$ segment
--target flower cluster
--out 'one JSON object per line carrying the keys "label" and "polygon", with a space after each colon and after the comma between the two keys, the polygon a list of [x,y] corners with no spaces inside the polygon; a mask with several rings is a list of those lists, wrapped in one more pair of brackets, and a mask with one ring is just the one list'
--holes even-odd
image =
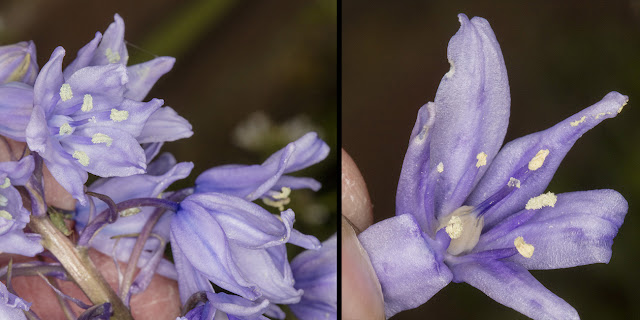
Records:
{"label": "flower cluster", "polygon": [[449,43],[448,56],[451,68],[443,77],[433,102],[429,102],[419,110],[404,160],[396,197],[396,216],[374,225],[358,236],[368,253],[381,283],[387,317],[423,304],[450,282],[465,282],[477,288],[498,302],[536,319],[576,319],[579,315],[574,308],[547,289],[530,274],[529,270],[554,269],[609,262],[613,240],[622,224],[628,208],[627,202],[618,192],[611,190],[596,190],[558,194],[545,191],[561,161],[579,137],[599,123],[620,113],[629,98],[617,92],[608,93],[602,100],[548,129],[519,138],[502,146],[509,118],[510,96],[506,69],[498,42],[488,22],[477,17],[470,20],[463,13],[459,17],[461,27]]}
{"label": "flower cluster", "polygon": [[[297,314],[321,314],[323,319],[336,319],[337,265],[335,236],[322,245],[319,240],[294,229],[295,213],[287,207],[293,189],[320,189],[320,183],[311,178],[288,175],[315,164],[327,157],[330,147],[314,133],[308,133],[275,153],[260,165],[229,165],[211,168],[197,177],[195,186],[171,191],[166,190],[175,181],[186,178],[194,167],[192,162],[177,162],[173,155],[159,152],[163,143],[189,137],[193,134],[190,123],[159,99],[146,97],[157,80],[173,67],[174,58],[161,57],[129,67],[123,18],[117,15],[104,34],[98,32],[66,68],[62,67],[66,51],[57,47],[40,71],[36,62],[35,44],[28,41],[0,48],[0,135],[26,144],[23,157],[0,164],[0,252],[32,256],[49,251],[60,260],[52,265],[15,265],[12,270],[24,273],[27,267],[64,280],[71,276],[82,289],[82,279],[74,278],[75,262],[65,260],[60,247],[49,238],[58,236],[42,226],[56,225],[59,232],[67,231],[58,209],[49,208],[44,195],[43,170],[49,170],[54,179],[77,200],[75,211],[65,213],[72,217],[79,237],[71,256],[90,247],[129,264],[122,276],[116,301],[94,301],[95,307],[88,306],[56,290],[62,298],[73,301],[87,310],[80,318],[107,318],[129,304],[131,295],[144,291],[155,273],[177,280],[184,309],[181,319],[211,319],[220,313],[231,319],[264,319],[268,316],[283,319],[285,314],[277,304],[290,304]],[[2,285],[3,308],[22,317],[30,306]],[[287,254],[287,243],[309,249],[290,264]],[[253,201],[259,199],[267,206],[277,208],[280,214],[275,215]],[[173,262],[163,258],[168,242],[172,250]],[[89,186],[85,186],[90,173],[99,178]],[[222,288],[227,292],[215,292],[214,287]],[[23,207],[23,200],[31,204],[30,208]],[[136,265],[141,269],[134,278]]]}

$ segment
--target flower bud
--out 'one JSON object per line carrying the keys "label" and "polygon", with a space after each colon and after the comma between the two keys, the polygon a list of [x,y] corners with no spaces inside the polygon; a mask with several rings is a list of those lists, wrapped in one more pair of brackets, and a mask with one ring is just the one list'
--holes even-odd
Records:
{"label": "flower bud", "polygon": [[25,83],[33,86],[38,72],[38,67],[36,59],[36,54],[34,42],[30,41],[4,46],[0,46],[0,84],[3,84],[16,81]]}

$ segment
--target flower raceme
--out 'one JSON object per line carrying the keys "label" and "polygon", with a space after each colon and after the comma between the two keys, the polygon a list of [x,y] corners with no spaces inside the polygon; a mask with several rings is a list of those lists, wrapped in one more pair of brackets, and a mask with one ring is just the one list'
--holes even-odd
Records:
{"label": "flower raceme", "polygon": [[563,158],[579,137],[605,119],[615,117],[628,101],[627,97],[616,92],[609,93],[601,101],[548,129],[515,140],[501,147],[508,124],[510,97],[506,70],[499,45],[488,22],[478,16],[470,20],[463,13],[459,17],[461,27],[448,44],[448,58],[452,69],[442,78],[434,103],[429,102],[419,110],[404,160],[396,197],[396,217],[375,224],[358,236],[368,252],[382,286],[387,318],[403,310],[414,308],[425,302],[450,282],[465,282],[479,289],[495,300],[533,318],[578,319],[576,310],[537,281],[527,270],[564,268],[595,263],[607,263],[611,257],[611,246],[627,212],[628,206],[624,198],[614,190],[597,190],[557,194],[544,192]]}

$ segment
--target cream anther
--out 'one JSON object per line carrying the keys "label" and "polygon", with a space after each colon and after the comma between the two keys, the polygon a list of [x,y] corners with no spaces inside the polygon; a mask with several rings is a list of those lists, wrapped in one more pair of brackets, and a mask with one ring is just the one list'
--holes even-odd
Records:
{"label": "cream anther", "polygon": [[440,218],[438,230],[445,228],[445,230],[451,239],[447,252],[452,255],[458,255],[472,250],[478,242],[484,223],[484,217],[477,218],[475,214],[473,214],[473,207],[469,206],[462,206],[450,214]]}
{"label": "cream anther", "polygon": [[130,208],[123,210],[119,212],[120,217],[125,217],[134,215],[142,211],[140,210],[142,209],[135,207],[134,208]]}
{"label": "cream anther", "polygon": [[515,178],[511,177],[508,183],[507,184],[508,186],[513,187],[520,188],[520,180],[519,180]]}
{"label": "cream anther", "polygon": [[72,133],[73,131],[72,127],[68,124],[70,123],[64,123],[59,129],[59,135],[67,135]]}
{"label": "cream anther", "polygon": [[7,198],[4,196],[0,194],[0,206],[4,206],[3,207],[8,205],[8,198]]}
{"label": "cream anther", "polygon": [[13,217],[8,211],[4,210],[0,210],[0,217],[5,219],[8,220],[13,220]]}
{"label": "cream anther", "polygon": [[480,152],[476,157],[477,161],[476,166],[478,168],[487,164],[487,154],[483,152]]}
{"label": "cream anther", "polygon": [[266,198],[262,198],[263,202],[264,203],[269,206],[271,206],[277,208],[278,208],[279,211],[284,211],[284,206],[289,204],[290,202],[290,198],[287,198],[280,200],[275,201],[265,197]]}
{"label": "cream anther", "polygon": [[439,173],[442,173],[444,170],[444,166],[442,162],[440,162],[437,166],[436,168]]}
{"label": "cream anther", "polygon": [[99,133],[97,133],[92,136],[92,143],[97,144],[101,143],[105,143],[107,147],[110,147],[111,146],[113,141],[112,138],[105,134]]}
{"label": "cream anther", "polygon": [[88,166],[89,164],[89,158],[87,154],[85,152],[76,150],[72,155],[73,158],[77,159],[80,164],[84,166]]}
{"label": "cream anther", "polygon": [[539,209],[543,207],[554,207],[557,201],[557,197],[554,193],[550,192],[547,192],[547,193],[539,195],[539,196],[531,198],[527,203],[525,207],[525,209],[530,210],[534,209]]}
{"label": "cream anther", "polygon": [[107,48],[105,51],[105,55],[109,63],[115,63],[119,61],[120,61],[121,58],[118,52],[114,52],[111,48]]}
{"label": "cream anther", "polygon": [[549,149],[543,149],[538,152],[530,161],[528,165],[528,169],[534,171],[538,169],[543,165],[545,160],[549,153]]}
{"label": "cream anther", "polygon": [[62,101],[66,101],[72,98],[73,96],[73,94],[71,88],[69,84],[66,83],[61,86],[59,94],[62,100]]}
{"label": "cream anther", "polygon": [[86,112],[91,111],[93,108],[93,100],[91,95],[89,94],[85,94],[83,99],[83,103],[81,107],[81,111]]}
{"label": "cream anther", "polygon": [[516,248],[521,255],[526,258],[531,258],[533,254],[535,249],[533,245],[526,243],[522,236],[518,236],[514,241],[514,244]]}
{"label": "cream anther", "polygon": [[128,119],[128,115],[129,115],[128,111],[124,110],[118,110],[114,108],[115,109],[111,109],[110,118],[112,120],[115,122],[118,122],[123,121]]}
{"label": "cream anther", "polygon": [[2,185],[0,185],[0,188],[4,189],[10,186],[11,184],[11,182],[9,178],[7,177],[6,176]]}
{"label": "cream anther", "polygon": [[445,230],[450,237],[451,239],[455,239],[459,238],[462,234],[463,230],[463,225],[462,220],[461,218],[457,216],[453,216],[446,225]]}
{"label": "cream anther", "polygon": [[582,116],[579,120],[574,121],[569,124],[573,127],[574,127],[578,125],[586,120],[586,116]]}
{"label": "cream anther", "polygon": [[281,190],[281,192],[277,193],[274,195],[272,195],[272,198],[279,200],[288,198],[291,193],[291,189],[287,187],[282,187]]}

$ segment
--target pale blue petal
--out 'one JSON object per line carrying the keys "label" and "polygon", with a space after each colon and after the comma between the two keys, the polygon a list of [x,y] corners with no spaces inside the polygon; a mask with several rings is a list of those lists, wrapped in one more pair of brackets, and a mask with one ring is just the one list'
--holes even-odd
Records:
{"label": "pale blue petal", "polygon": [[130,81],[127,86],[127,90],[125,94],[126,98],[138,101],[142,101],[161,76],[165,74],[171,70],[175,62],[175,58],[171,57],[159,57],[152,60],[131,66],[127,68],[130,77]]}
{"label": "pale blue petal", "polygon": [[187,138],[193,135],[192,126],[187,120],[180,116],[170,107],[163,107],[158,109],[149,117],[137,139],[141,143],[163,142],[170,141],[174,141],[180,139]]}

